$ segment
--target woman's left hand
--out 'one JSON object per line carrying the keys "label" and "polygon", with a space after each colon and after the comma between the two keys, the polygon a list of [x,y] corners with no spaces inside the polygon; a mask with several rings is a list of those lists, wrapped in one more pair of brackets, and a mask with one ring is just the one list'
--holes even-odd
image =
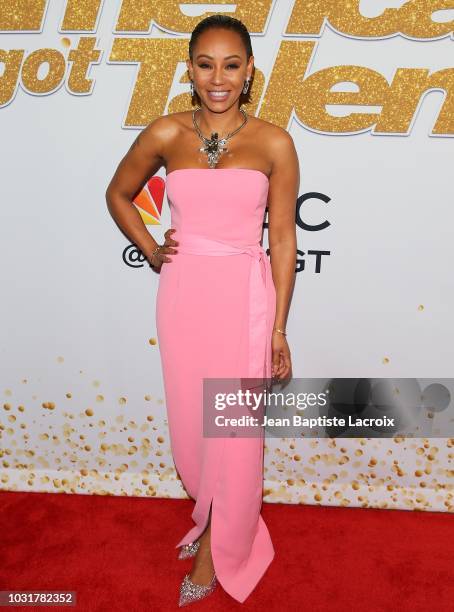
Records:
{"label": "woman's left hand", "polygon": [[291,356],[289,347],[285,336],[279,332],[273,331],[272,340],[272,376],[281,380],[287,377],[291,370]]}

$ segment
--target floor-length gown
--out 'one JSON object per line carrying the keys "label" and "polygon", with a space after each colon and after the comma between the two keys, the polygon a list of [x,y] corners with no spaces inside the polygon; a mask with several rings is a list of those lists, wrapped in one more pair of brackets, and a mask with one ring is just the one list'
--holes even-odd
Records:
{"label": "floor-length gown", "polygon": [[271,377],[271,338],[276,306],[276,294],[271,273],[271,264],[261,244],[264,216],[269,186],[268,177],[259,170],[240,168],[186,168],[169,172],[166,181],[167,193],[171,214],[172,237],[179,242],[177,254],[168,254],[172,261],[162,263],[156,305],[156,322],[173,459],[186,491],[196,501],[192,516],[195,526],[177,543],[176,547],[195,541],[207,526],[211,504],[211,551],[216,575],[222,587],[236,600],[243,602],[255,587],[275,555],[269,532],[261,515],[263,476],[263,437],[204,437],[202,429],[202,378]]}

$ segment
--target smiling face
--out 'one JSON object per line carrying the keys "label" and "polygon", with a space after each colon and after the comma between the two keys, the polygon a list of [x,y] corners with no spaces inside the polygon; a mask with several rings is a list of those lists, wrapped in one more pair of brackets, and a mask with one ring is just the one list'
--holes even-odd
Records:
{"label": "smiling face", "polygon": [[206,105],[212,112],[223,112],[237,103],[243,89],[245,80],[251,77],[253,66],[253,55],[247,60],[246,50],[240,35],[234,31],[218,28],[212,28],[202,33],[197,41],[193,51],[193,60],[188,60],[187,65],[190,76],[194,83],[194,87],[201,101],[202,105]]}

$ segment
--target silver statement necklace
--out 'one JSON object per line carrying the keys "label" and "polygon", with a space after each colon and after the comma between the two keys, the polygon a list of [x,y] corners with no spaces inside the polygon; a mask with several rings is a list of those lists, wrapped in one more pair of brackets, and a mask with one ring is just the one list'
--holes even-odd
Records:
{"label": "silver statement necklace", "polygon": [[206,138],[201,132],[195,118],[195,113],[201,108],[195,108],[192,114],[193,123],[198,135],[204,144],[205,145],[198,150],[205,153],[208,155],[208,163],[210,168],[214,168],[218,162],[221,154],[229,150],[225,147],[226,142],[241,129],[242,129],[249,119],[245,111],[241,108],[239,109],[242,113],[244,117],[243,123],[236,129],[232,132],[228,134],[223,138],[219,139],[219,136],[217,132],[212,132],[211,138]]}

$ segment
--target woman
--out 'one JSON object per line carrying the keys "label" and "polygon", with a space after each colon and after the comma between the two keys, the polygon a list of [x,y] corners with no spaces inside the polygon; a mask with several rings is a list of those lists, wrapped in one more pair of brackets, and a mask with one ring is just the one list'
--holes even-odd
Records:
{"label": "woman", "polygon": [[[246,114],[239,101],[248,91],[254,68],[250,35],[241,21],[224,15],[213,15],[199,22],[190,39],[188,67],[192,93],[200,105],[194,110],[166,115],[155,119],[141,132],[118,167],[106,193],[108,207],[116,222],[160,273],[156,312],[157,331],[162,363],[171,446],[175,465],[187,492],[196,502],[192,516],[196,524],[175,546],[181,547],[179,558],[194,557],[192,569],[180,585],[180,606],[211,594],[218,580],[227,592],[243,603],[273,560],[274,552],[269,533],[261,515],[263,468],[263,437],[241,438],[204,437],[202,430],[202,383],[203,378],[274,377],[281,380],[291,375],[291,359],[285,329],[296,264],[295,208],[299,184],[298,160],[293,141],[285,129]],[[166,167],[168,196],[173,227],[165,232],[165,244],[159,245],[148,232],[131,200],[162,165]],[[269,242],[272,265],[260,243],[266,203],[269,211]]]}

